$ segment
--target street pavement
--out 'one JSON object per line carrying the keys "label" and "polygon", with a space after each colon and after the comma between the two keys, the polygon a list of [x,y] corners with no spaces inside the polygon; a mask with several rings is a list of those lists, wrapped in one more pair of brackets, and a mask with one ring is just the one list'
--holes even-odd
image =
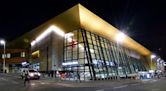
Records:
{"label": "street pavement", "polygon": [[6,74],[0,73],[0,91],[56,91],[54,90],[59,91],[166,91],[166,85],[165,87],[166,82],[166,78],[156,79],[138,80],[123,80],[117,81],[113,80],[101,81],[97,81],[81,82],[81,83],[76,81],[70,82],[72,81],[62,81],[57,79],[49,78],[42,78],[39,80],[31,80],[30,83],[25,86],[24,87],[23,81],[19,76],[18,74]]}

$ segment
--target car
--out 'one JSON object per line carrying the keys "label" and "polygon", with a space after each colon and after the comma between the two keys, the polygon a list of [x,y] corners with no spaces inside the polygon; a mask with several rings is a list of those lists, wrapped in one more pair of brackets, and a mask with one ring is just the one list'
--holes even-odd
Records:
{"label": "car", "polygon": [[29,69],[22,69],[21,72],[21,78],[24,79],[25,77],[25,73],[29,73],[28,74],[29,79],[40,79],[41,73],[40,74],[37,70]]}
{"label": "car", "polygon": [[40,79],[41,74],[37,71],[35,70],[28,70],[29,72],[29,78],[32,79]]}

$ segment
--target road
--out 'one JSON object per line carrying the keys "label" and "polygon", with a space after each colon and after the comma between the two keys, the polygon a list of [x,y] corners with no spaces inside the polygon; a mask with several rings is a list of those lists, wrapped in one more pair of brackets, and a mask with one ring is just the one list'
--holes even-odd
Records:
{"label": "road", "polygon": [[[56,91],[54,90],[59,91],[166,91],[166,85],[165,87],[166,82],[166,78],[156,79],[151,80],[147,80],[135,83],[119,83],[119,85],[116,81],[116,83],[110,83],[112,82],[107,83],[103,82],[104,83],[100,82],[100,84],[96,85],[94,85],[98,83],[97,82],[91,83],[80,83],[70,84],[69,82],[67,83],[62,82],[64,81],[59,81],[51,79],[32,80],[31,80],[30,84],[29,84],[25,86],[23,84],[23,80],[19,78],[19,76],[18,75],[8,74],[4,74],[0,73],[0,91]],[[94,86],[91,86],[92,85]]]}

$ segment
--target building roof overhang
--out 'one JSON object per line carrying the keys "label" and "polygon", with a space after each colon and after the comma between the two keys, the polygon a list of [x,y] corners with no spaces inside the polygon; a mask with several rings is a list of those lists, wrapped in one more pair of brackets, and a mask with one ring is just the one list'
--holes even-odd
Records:
{"label": "building roof overhang", "polygon": [[[120,32],[117,28],[113,27],[112,25],[108,23],[104,20],[99,17],[84,7],[80,4],[78,4],[64,12],[50,20],[41,25],[40,26],[25,34],[23,36],[17,39],[29,39],[29,41],[33,41],[35,39],[51,26],[54,25],[60,28],[63,32],[67,33],[81,28],[86,30],[97,34],[111,41],[116,42],[116,38],[115,40],[116,35]],[[124,41],[123,41],[122,45],[130,49],[134,50],[144,56],[148,56],[151,55],[151,52],[146,48],[137,42],[135,41],[131,38],[127,36],[126,37]],[[17,40],[16,40],[14,41],[19,41]]]}

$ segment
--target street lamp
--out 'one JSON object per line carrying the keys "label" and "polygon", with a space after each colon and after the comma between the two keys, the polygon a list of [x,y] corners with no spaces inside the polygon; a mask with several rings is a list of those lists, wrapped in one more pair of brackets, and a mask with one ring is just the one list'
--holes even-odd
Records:
{"label": "street lamp", "polygon": [[4,45],[4,51],[3,56],[4,54],[3,59],[3,71],[5,74],[5,56],[6,58],[5,52],[6,44],[5,40],[0,40],[0,44],[3,45]]}
{"label": "street lamp", "polygon": [[[116,35],[116,36],[117,49],[119,49],[119,43],[122,43],[125,39],[126,35],[124,33],[120,32]],[[120,79],[119,70],[119,56],[120,50],[119,52],[117,51],[118,52],[117,57],[118,58],[117,61],[117,69],[118,67],[117,74],[118,72],[117,76],[118,81]]]}
{"label": "street lamp", "polygon": [[153,54],[149,57],[151,58],[150,62],[151,60],[150,65],[152,71],[152,59],[156,58],[156,55]]}
{"label": "street lamp", "polygon": [[123,42],[126,36],[124,33],[121,32],[117,34],[116,37],[116,41],[119,43]]}

